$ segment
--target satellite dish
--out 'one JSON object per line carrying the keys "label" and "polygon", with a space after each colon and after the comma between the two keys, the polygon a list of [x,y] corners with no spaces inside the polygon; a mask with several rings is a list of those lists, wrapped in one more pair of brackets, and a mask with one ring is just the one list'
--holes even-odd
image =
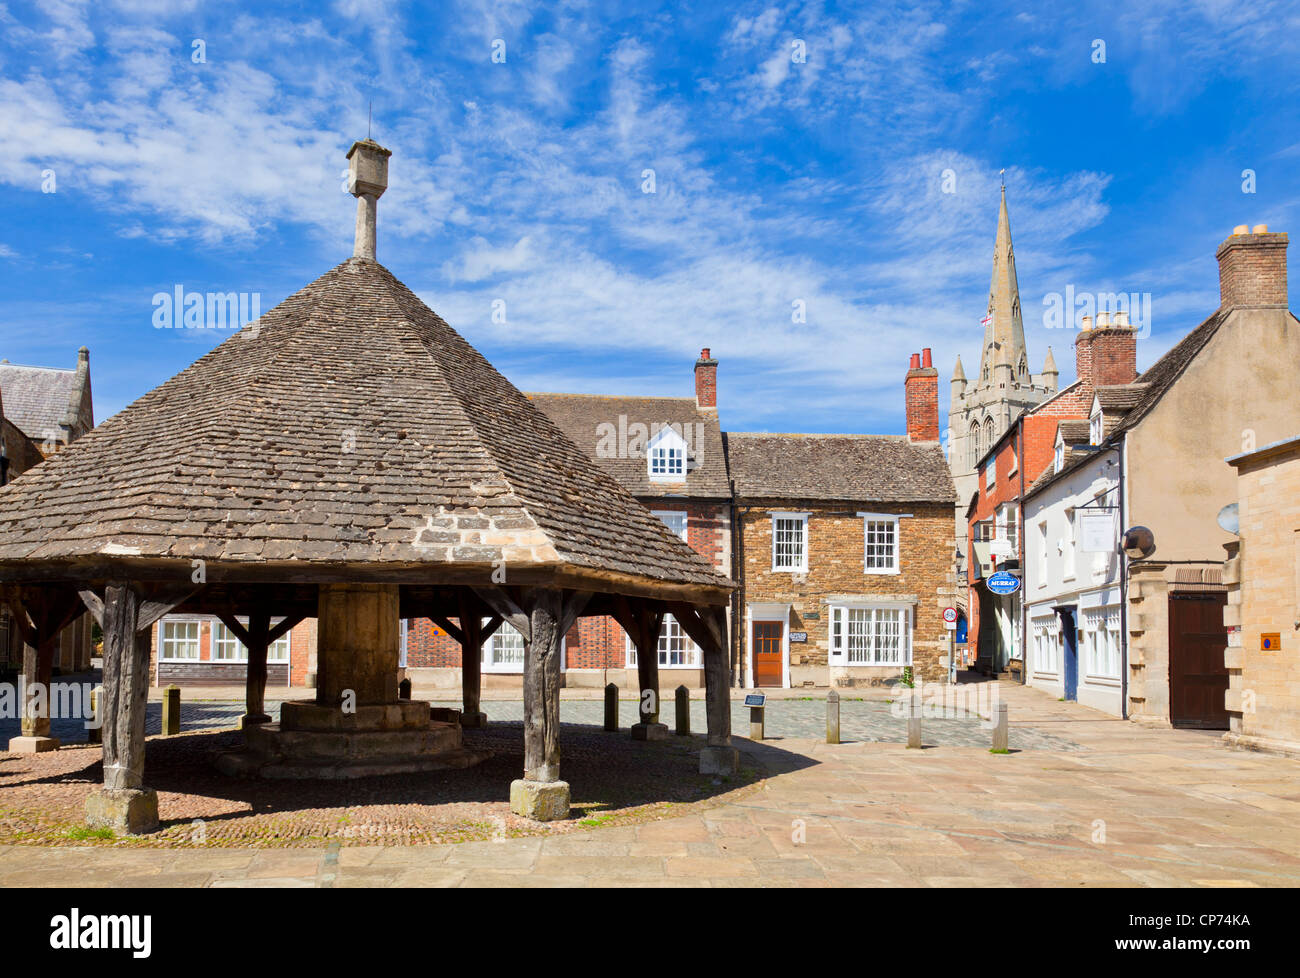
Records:
{"label": "satellite dish", "polygon": [[1218,525],[1225,531],[1234,535],[1239,535],[1239,512],[1237,503],[1232,503],[1223,507],[1219,512],[1217,516]]}
{"label": "satellite dish", "polygon": [[1123,552],[1131,559],[1141,559],[1149,556],[1155,551],[1155,543],[1154,536],[1151,530],[1143,526],[1135,526],[1124,532],[1122,543]]}

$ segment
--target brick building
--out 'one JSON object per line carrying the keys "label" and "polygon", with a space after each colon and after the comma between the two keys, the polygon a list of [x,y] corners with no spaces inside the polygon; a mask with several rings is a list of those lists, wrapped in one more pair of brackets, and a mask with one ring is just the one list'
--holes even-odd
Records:
{"label": "brick building", "polygon": [[1300,667],[1295,656],[1300,636],[1300,439],[1299,435],[1226,459],[1236,471],[1239,490],[1237,521],[1238,542],[1227,544],[1229,555],[1222,576],[1228,596],[1224,613],[1228,631],[1225,664],[1229,676],[1225,701],[1230,726],[1224,740],[1233,746],[1272,751],[1300,757]]}
{"label": "brick building", "polygon": [[[216,616],[193,614],[165,616],[150,630],[151,648],[149,671],[151,684],[157,686],[244,686],[246,681],[247,649]],[[316,636],[316,619],[310,618],[293,627],[290,632],[270,645],[267,658],[267,684],[272,687],[305,686],[315,671]],[[240,618],[240,623],[246,625],[248,619]]]}
{"label": "brick building", "polygon": [[[1072,441],[1082,440],[1098,391],[1111,403],[1132,393],[1128,385],[1136,378],[1136,333],[1124,312],[1098,314],[1096,325],[1086,316],[1075,340],[1076,381],[1015,418],[1005,431],[977,461],[975,492],[966,510],[966,569],[968,632],[971,637],[968,661],[985,672],[998,673],[1007,670],[1023,676],[1024,633],[1023,594],[998,595],[988,590],[987,579],[994,571],[1020,572],[1025,567],[1023,497]],[[1061,438],[1061,422],[1077,422],[1072,438]]]}
{"label": "brick building", "polygon": [[953,556],[950,533],[954,494],[951,476],[938,441],[937,375],[927,350],[913,357],[905,382],[908,433],[904,436],[812,434],[727,433],[726,440],[736,508],[736,573],[741,611],[732,635],[738,675],[745,686],[868,685],[899,677],[910,666],[918,679],[945,679],[949,634],[942,622],[942,608],[952,600],[947,584]]}

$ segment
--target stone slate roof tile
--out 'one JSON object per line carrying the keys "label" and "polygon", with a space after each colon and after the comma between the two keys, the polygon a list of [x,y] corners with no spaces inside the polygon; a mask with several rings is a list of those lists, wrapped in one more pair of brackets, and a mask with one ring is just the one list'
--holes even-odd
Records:
{"label": "stone slate roof tile", "polygon": [[1135,382],[1130,384],[1097,386],[1093,391],[1104,413],[1125,412],[1134,408],[1140,403],[1148,389],[1148,384],[1141,382]]}
{"label": "stone slate roof tile", "polygon": [[1230,311],[1219,309],[1190,332],[1138,378],[1137,383],[1144,386],[1145,390],[1111,434],[1121,434],[1135,426],[1159,401],[1200,351],[1216,333]]}
{"label": "stone slate roof tile", "polygon": [[1067,446],[1080,443],[1087,444],[1090,439],[1090,422],[1086,419],[1065,419],[1058,422],[1058,433]]}
{"label": "stone slate roof tile", "polygon": [[0,490],[0,562],[103,555],[246,561],[269,559],[315,562],[506,562],[506,566],[547,565],[620,573],[672,583],[727,587],[729,583],[594,463],[455,331],[376,261],[352,257],[60,452]]}
{"label": "stone slate roof tile", "polygon": [[[698,409],[694,397],[630,397],[572,394],[531,393],[527,396],[605,471],[617,480],[637,498],[682,495],[695,498],[726,499],[731,494],[717,412]],[[685,437],[688,448],[688,471],[684,482],[666,483],[650,481],[645,450],[647,440],[668,424]]]}
{"label": "stone slate roof tile", "polygon": [[59,437],[61,426],[68,422],[70,405],[77,388],[77,371],[70,369],[37,367],[0,363],[0,396],[3,400],[5,416],[36,442]]}
{"label": "stone slate roof tile", "polygon": [[913,444],[904,436],[738,433],[728,432],[725,436],[731,473],[738,498],[778,498],[856,502],[914,502],[955,503],[957,498],[950,470],[941,448],[933,443]]}

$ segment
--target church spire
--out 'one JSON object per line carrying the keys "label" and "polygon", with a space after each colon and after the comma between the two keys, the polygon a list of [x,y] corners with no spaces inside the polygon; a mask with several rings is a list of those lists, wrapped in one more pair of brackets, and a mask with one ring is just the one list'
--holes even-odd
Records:
{"label": "church spire", "polygon": [[1032,382],[1028,369],[1019,293],[1004,184],[1002,189],[985,326],[984,342],[978,385],[997,383],[1011,384],[1017,382],[1028,385]]}

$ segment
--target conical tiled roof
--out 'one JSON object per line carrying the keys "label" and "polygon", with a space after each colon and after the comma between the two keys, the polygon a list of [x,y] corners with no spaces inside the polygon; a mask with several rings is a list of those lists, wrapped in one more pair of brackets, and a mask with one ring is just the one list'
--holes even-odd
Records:
{"label": "conical tiled roof", "polygon": [[229,563],[382,564],[548,566],[718,588],[729,583],[603,472],[466,341],[375,260],[353,257],[327,273],[68,448],[0,491],[0,568],[33,561],[194,558]]}

